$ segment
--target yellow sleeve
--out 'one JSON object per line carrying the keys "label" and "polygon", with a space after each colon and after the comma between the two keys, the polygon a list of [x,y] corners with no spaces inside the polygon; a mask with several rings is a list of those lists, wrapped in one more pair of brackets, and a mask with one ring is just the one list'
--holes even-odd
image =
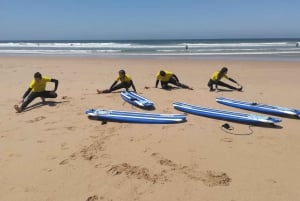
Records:
{"label": "yellow sleeve", "polygon": [[30,88],[32,89],[35,84],[35,80],[34,79],[30,82],[29,87]]}

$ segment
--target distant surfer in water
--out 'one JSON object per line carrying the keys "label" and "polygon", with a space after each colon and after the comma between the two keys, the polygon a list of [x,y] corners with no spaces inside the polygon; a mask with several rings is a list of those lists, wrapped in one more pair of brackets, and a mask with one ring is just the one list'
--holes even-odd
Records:
{"label": "distant surfer in water", "polygon": [[[120,70],[119,73],[119,75],[109,89],[101,90],[97,89],[97,91],[99,94],[104,93],[112,93],[110,92],[123,88],[127,89],[125,90],[127,91],[131,86],[135,92],[137,92],[136,91],[135,87],[131,78],[128,74],[126,74],[125,70]],[[118,85],[117,83],[120,81],[120,82]]]}
{"label": "distant surfer in water", "polygon": [[[36,98],[39,97],[42,99],[42,102],[45,102],[45,98],[56,98],[57,96],[56,89],[57,91],[58,85],[58,80],[43,76],[38,72],[37,71],[34,75],[34,79],[31,82],[28,89],[27,90],[24,94],[19,104],[14,105],[15,110],[18,112],[22,112],[27,106],[30,103]],[[54,82],[55,86],[54,85],[54,90],[50,91],[46,91],[46,83],[48,82]]]}
{"label": "distant surfer in water", "polygon": [[[243,88],[238,82],[231,78],[227,75],[228,69],[225,67],[223,67],[220,71],[214,72],[210,79],[208,83],[208,87],[210,88],[210,91],[215,91],[217,89],[218,91],[218,86],[222,86],[233,90],[242,91]],[[232,86],[221,81],[221,80],[223,77],[229,80],[239,86],[239,88]],[[216,88],[214,89],[213,85],[215,85]]]}
{"label": "distant surfer in water", "polygon": [[187,89],[193,90],[193,88],[187,85],[180,83],[178,77],[173,73],[169,71],[165,70],[161,70],[161,71],[157,73],[156,78],[156,82],[155,87],[157,88],[159,81],[161,82],[161,87],[164,89],[169,89],[171,88],[167,85],[170,83],[175,85],[176,86]]}

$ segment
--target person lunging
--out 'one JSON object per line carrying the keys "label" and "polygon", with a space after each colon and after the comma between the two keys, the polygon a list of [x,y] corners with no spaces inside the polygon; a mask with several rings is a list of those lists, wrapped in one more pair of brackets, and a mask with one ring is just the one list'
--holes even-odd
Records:
{"label": "person lunging", "polygon": [[[40,97],[42,100],[42,102],[45,102],[45,98],[56,98],[57,96],[56,89],[57,91],[58,85],[58,81],[59,80],[40,75],[42,74],[38,72],[37,71],[34,75],[34,79],[31,82],[28,89],[27,89],[22,98],[19,104],[14,105],[15,110],[18,112],[22,112],[35,98]],[[46,88],[46,83],[48,82],[52,82],[55,84],[54,89],[55,90],[49,91],[45,90]]]}
{"label": "person lunging", "polygon": [[[125,89],[127,92],[128,90],[131,86],[136,93],[136,89],[131,78],[128,74],[126,74],[125,70],[120,70],[119,73],[119,75],[109,89],[101,90],[97,89],[97,91],[99,94],[104,93],[111,93],[111,92],[122,88],[126,88]],[[120,82],[118,85],[119,80]]]}
{"label": "person lunging", "polygon": [[170,86],[168,84],[170,83],[176,86],[187,89],[193,90],[193,88],[185,84],[179,82],[179,80],[177,76],[173,73],[169,71],[165,70],[161,70],[161,71],[157,73],[156,77],[156,81],[155,85],[156,89],[160,80],[161,84],[161,87],[164,89],[170,89]]}
{"label": "person lunging", "polygon": [[[222,86],[233,90],[242,91],[243,87],[243,86],[238,83],[238,82],[231,78],[227,75],[228,69],[227,67],[223,67],[220,71],[214,72],[210,79],[208,83],[208,86],[211,92],[212,91],[218,90],[218,86]],[[225,78],[236,84],[239,88],[232,86],[226,83],[221,81],[222,78]],[[215,89],[214,87],[215,84]]]}

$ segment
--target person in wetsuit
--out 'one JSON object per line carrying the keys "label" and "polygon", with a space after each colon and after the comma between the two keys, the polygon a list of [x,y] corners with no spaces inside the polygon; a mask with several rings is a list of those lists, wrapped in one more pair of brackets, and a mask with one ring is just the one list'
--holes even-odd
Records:
{"label": "person in wetsuit", "polygon": [[[40,97],[42,100],[42,102],[45,102],[45,98],[56,98],[57,96],[56,89],[57,91],[58,85],[58,81],[59,80],[40,75],[42,74],[38,72],[37,71],[34,75],[34,79],[31,82],[28,89],[27,90],[24,94],[19,104],[14,105],[15,110],[18,112],[22,112],[35,98]],[[54,89],[55,90],[49,91],[45,90],[46,88],[46,83],[48,82],[52,82],[55,84]]]}
{"label": "person in wetsuit", "polygon": [[[119,75],[109,89],[101,90],[97,89],[97,91],[99,94],[104,93],[112,93],[110,92],[123,88],[125,88],[127,92],[129,88],[132,87],[135,93],[136,91],[136,89],[133,82],[131,78],[124,70],[120,70],[119,73]],[[120,82],[118,85],[119,80]]]}
{"label": "person in wetsuit", "polygon": [[[227,67],[224,67],[219,71],[214,72],[210,79],[208,83],[208,87],[210,88],[210,91],[215,91],[217,89],[218,91],[218,86],[222,86],[233,90],[242,91],[243,88],[238,82],[231,78],[227,75],[228,69]],[[235,87],[221,81],[222,78],[225,78],[229,80],[239,86],[239,88]],[[215,89],[214,87],[213,85],[215,85]]]}
{"label": "person in wetsuit", "polygon": [[187,85],[180,83],[178,77],[173,73],[169,71],[165,70],[161,70],[161,71],[157,73],[156,78],[156,82],[155,87],[157,88],[159,81],[161,82],[161,87],[164,89],[168,89],[170,88],[168,84],[170,83],[176,86],[187,89],[193,90],[193,88]]}

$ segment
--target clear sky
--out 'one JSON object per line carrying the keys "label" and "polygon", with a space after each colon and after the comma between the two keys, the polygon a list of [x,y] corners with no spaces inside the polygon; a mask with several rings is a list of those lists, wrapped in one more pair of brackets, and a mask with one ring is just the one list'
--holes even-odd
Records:
{"label": "clear sky", "polygon": [[96,39],[188,39],[228,38],[289,37],[300,38],[300,0],[0,0],[0,40],[37,40]]}

